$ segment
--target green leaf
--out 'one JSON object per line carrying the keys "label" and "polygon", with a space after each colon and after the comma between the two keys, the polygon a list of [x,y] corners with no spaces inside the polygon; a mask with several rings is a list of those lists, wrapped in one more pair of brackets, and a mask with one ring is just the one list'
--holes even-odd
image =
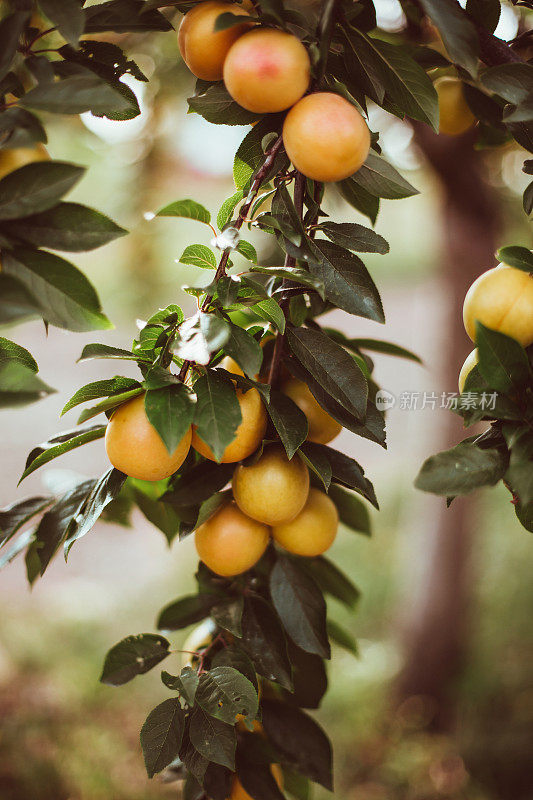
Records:
{"label": "green leaf", "polygon": [[257,265],[258,258],[257,253],[253,245],[246,241],[241,239],[238,244],[236,250],[238,252],[245,258]]}
{"label": "green leaf", "polygon": [[332,562],[323,556],[319,556],[305,561],[305,568],[309,571],[320,587],[322,591],[331,595],[351,609],[355,609],[359,601],[360,596],[360,592],[347,576]]}
{"label": "green leaf", "polygon": [[279,684],[290,691],[292,686],[290,662],[288,658],[284,634],[278,619],[271,606],[261,598],[250,596],[245,598],[242,622],[242,647],[249,656],[259,674]]}
{"label": "green leaf", "polygon": [[172,690],[179,692],[190,706],[194,706],[196,692],[198,687],[199,681],[198,672],[189,666],[185,666],[182,670],[179,676],[171,676],[167,671],[162,671],[161,677],[164,684]]}
{"label": "green leaf", "polygon": [[332,755],[331,744],[321,727],[309,716],[302,711],[278,700],[262,699],[263,723],[268,739],[279,752],[283,763],[287,764],[302,774],[331,791],[333,787],[332,768]]}
{"label": "green leaf", "polygon": [[367,382],[360,368],[352,358],[337,344],[319,330],[311,329],[290,329],[288,331],[288,340],[291,350],[302,364],[325,389],[349,412],[359,418],[364,418],[366,413],[368,390]]}
{"label": "green leaf", "polygon": [[527,102],[533,90],[533,69],[530,63],[517,62],[498,65],[484,71],[480,78],[481,82],[486,89],[500,96],[513,105],[520,105]]}
{"label": "green leaf", "polygon": [[487,328],[476,320],[476,342],[478,353],[478,368],[481,374],[491,389],[504,394],[525,390],[533,377],[531,368],[526,351],[516,340],[501,333]]}
{"label": "green leaf", "polygon": [[179,530],[180,523],[180,519],[172,507],[156,497],[152,497],[151,494],[144,489],[144,482],[132,480],[134,499],[146,519],[163,532],[169,544],[173,541]]}
{"label": "green leaf", "polygon": [[415,482],[415,487],[421,490],[448,497],[467,494],[480,487],[494,485],[504,476],[507,466],[507,458],[499,449],[482,449],[469,440],[461,443],[449,450],[441,452],[429,458],[424,462]]}
{"label": "green leaf", "polygon": [[16,248],[3,254],[3,272],[17,279],[33,296],[45,321],[58,327],[74,331],[86,331],[98,329],[109,329],[113,327],[107,318],[101,311],[98,295],[83,273],[69,262],[53,254],[43,251]]}
{"label": "green leaf", "polygon": [[0,78],[4,77],[10,68],[13,60],[16,54],[19,43],[19,39],[25,27],[30,15],[29,10],[20,10],[10,14],[6,14],[0,22]]}
{"label": "green leaf", "polygon": [[269,401],[266,405],[267,410],[286,451],[288,459],[292,458],[302,443],[306,440],[308,433],[308,422],[305,413],[286,395],[272,388]]}
{"label": "green leaf", "polygon": [[294,643],[306,652],[330,659],[330,650],[326,630],[326,606],[322,593],[313,579],[301,569],[296,561],[278,552],[275,565],[270,575],[270,592],[275,609],[285,629]]}
{"label": "green leaf", "polygon": [[115,377],[90,383],[79,389],[65,405],[61,412],[61,416],[76,406],[96,399],[102,397],[111,397],[140,387],[139,382],[133,379],[120,376]]}
{"label": "green leaf", "polygon": [[206,269],[215,269],[217,265],[216,257],[215,256],[211,249],[204,245],[198,244],[187,246],[183,252],[179,260],[182,263]]}
{"label": "green leaf", "polygon": [[360,533],[371,536],[371,526],[369,514],[367,509],[363,502],[354,494],[345,490],[338,486],[332,485],[329,491],[330,499],[335,503],[341,522],[351,529]]}
{"label": "green leaf", "polygon": [[367,269],[359,257],[336,244],[323,240],[317,240],[314,244],[314,249],[317,255],[317,260],[309,265],[311,273],[321,279],[324,283],[327,299],[349,313],[383,323],[385,319],[382,305],[379,293]]}
{"label": "green leaf", "polygon": [[63,454],[92,441],[101,438],[105,435],[106,425],[98,425],[85,429],[79,429],[68,431],[62,434],[56,435],[46,442],[33,449],[27,458],[25,469],[20,480],[20,482],[33,472],[45,464]]}
{"label": "green leaf", "polygon": [[97,115],[115,116],[124,119],[139,115],[139,111],[135,95],[128,87],[119,83],[114,85],[90,70],[78,65],[68,65],[72,73],[55,81],[43,81],[24,95],[19,101],[19,105],[35,110],[61,114],[79,114],[89,111]]}
{"label": "green leaf", "polygon": [[507,265],[524,271],[529,273],[533,273],[533,253],[528,248],[517,246],[506,246],[497,251],[497,256],[500,261]]}
{"label": "green leaf", "polygon": [[39,4],[44,13],[47,17],[54,24],[65,39],[72,45],[76,47],[85,27],[85,21],[83,11],[78,0],[39,0]]}
{"label": "green leaf", "polygon": [[84,346],[78,362],[95,358],[116,359],[125,360],[140,361],[144,360],[143,356],[136,355],[130,351],[99,343],[92,343]]}
{"label": "green leaf", "polygon": [[147,391],[145,395],[145,410],[149,421],[161,437],[169,454],[173,454],[190,427],[195,411],[190,392],[184,384],[170,384],[164,387]]}
{"label": "green leaf", "polygon": [[235,155],[233,167],[233,177],[236,188],[241,190],[246,187],[254,173],[261,165],[264,159],[264,155],[262,145],[262,140],[266,132],[264,119],[249,131],[239,146]]}
{"label": "green leaf", "polygon": [[384,159],[371,151],[363,165],[352,177],[353,181],[358,184],[369,193],[378,197],[390,199],[400,199],[409,197],[420,193],[409,182],[405,180],[395,168]]}
{"label": "green leaf", "polygon": [[213,370],[209,370],[193,385],[197,395],[197,401],[194,422],[196,426],[198,436],[210,447],[217,461],[220,461],[227,446],[234,440],[237,429],[242,421],[242,415],[233,383]]}
{"label": "green leaf", "polygon": [[218,666],[204,673],[200,677],[198,688],[196,694],[196,703],[211,716],[229,724],[234,724],[237,714],[254,719],[258,710],[258,698],[256,690],[250,681],[237,670],[229,666]]}
{"label": "green leaf", "polygon": [[102,683],[114,686],[118,686],[130,681],[137,675],[144,674],[153,668],[168,656],[170,652],[170,644],[164,637],[153,634],[140,634],[126,637],[109,650],[106,656],[100,680]]}
{"label": "green leaf", "polygon": [[221,506],[229,501],[228,492],[219,492],[203,502],[198,506],[193,506],[181,509],[180,514],[182,521],[180,527],[180,540],[190,534],[198,528],[218,511]]}
{"label": "green leaf", "polygon": [[232,323],[230,325],[230,336],[224,346],[225,352],[236,361],[243,371],[250,379],[254,380],[260,371],[263,359],[263,352],[258,342],[244,329]]}
{"label": "green leaf", "polygon": [[76,252],[89,251],[100,247],[127,233],[127,231],[99,212],[80,204],[63,202],[52,208],[37,214],[9,221],[10,233],[30,244],[57,250]]}
{"label": "green leaf", "polygon": [[390,249],[389,245],[384,238],[371,229],[356,223],[344,223],[324,222],[317,226],[317,229],[324,232],[332,242],[343,247],[356,252],[367,252],[372,253],[387,254]]}
{"label": "green leaf", "polygon": [[228,631],[236,637],[241,638],[242,632],[243,596],[237,597],[229,597],[216,604],[211,610],[210,616],[218,626]]}
{"label": "green leaf", "polygon": [[478,36],[473,23],[454,0],[420,0],[420,5],[438,29],[442,37],[447,52],[452,60],[464,68],[472,75],[476,75],[478,66],[477,57],[479,47]]}
{"label": "green leaf", "polygon": [[244,197],[243,191],[240,189],[224,201],[217,215],[217,227],[221,230],[230,222],[233,212],[238,204]]}
{"label": "green leaf", "polygon": [[352,635],[335,622],[332,620],[328,620],[327,626],[330,639],[358,658],[359,654],[356,641]]}
{"label": "green leaf", "polygon": [[234,668],[244,675],[252,684],[257,691],[258,685],[257,675],[253,664],[250,658],[246,655],[242,649],[233,645],[218,651],[212,659],[212,666],[229,666]]}
{"label": "green leaf", "polygon": [[506,473],[505,478],[518,500],[515,506],[517,516],[522,525],[529,531],[533,533],[533,471],[531,467],[533,460],[533,437],[530,430],[525,427],[517,428],[513,426],[505,426],[503,432],[510,450],[510,456],[509,467]]}
{"label": "green leaf", "polygon": [[164,207],[158,211],[156,216],[167,216],[187,218],[201,222],[205,224],[209,224],[211,220],[211,216],[209,212],[205,207],[193,200],[189,199],[176,201]]}
{"label": "green leaf", "polygon": [[319,278],[314,276],[304,269],[296,267],[270,267],[256,266],[252,268],[252,272],[258,272],[273,277],[279,277],[297,284],[309,287],[317,292],[323,300],[325,290],[323,281]]}
{"label": "green leaf", "polygon": [[167,606],[163,609],[158,619],[157,624],[157,629],[171,631],[178,630],[201,621],[208,616],[212,607],[219,599],[217,595],[211,594],[199,594],[183,597]]}
{"label": "green leaf", "polygon": [[236,738],[234,726],[223,722],[207,714],[202,708],[196,706],[190,718],[189,736],[192,744],[200,754],[210,761],[234,771],[235,767],[235,760]]}
{"label": "green leaf", "polygon": [[316,456],[320,453],[328,462],[330,466],[334,482],[354,490],[366,498],[378,509],[379,508],[372,483],[365,476],[364,471],[360,464],[352,458],[328,446],[310,442],[303,444],[302,450],[306,453],[310,451]]}
{"label": "green leaf", "polygon": [[149,778],[160,772],[172,762],[178,755],[180,749],[185,727],[185,715],[177,698],[168,698],[150,712],[141,730],[140,737],[146,769]]}
{"label": "green leaf", "polygon": [[36,161],[13,171],[0,180],[0,221],[22,217],[44,211],[55,205],[80,179],[86,170],[82,167],[59,161]]}
{"label": "green leaf", "polygon": [[332,337],[349,349],[361,350],[368,350],[389,355],[404,358],[422,364],[422,359],[412,352],[396,344],[380,340],[361,338],[346,339],[344,336],[340,337],[329,329],[326,329],[329,335],[335,334]]}
{"label": "green leaf", "polygon": [[142,32],[155,31],[168,31],[172,29],[170,22],[158,11],[153,8],[154,4],[147,3],[140,0],[107,0],[107,2],[102,2],[84,9],[86,21],[85,34],[112,31],[119,33]]}
{"label": "green leaf", "polygon": [[174,346],[174,352],[180,358],[205,365],[209,362],[212,353],[216,352],[225,345],[230,335],[230,324],[219,315],[205,313],[201,311],[181,325],[179,331],[179,337]]}
{"label": "green leaf", "polygon": [[466,7],[466,12],[474,19],[476,23],[486,28],[492,34],[497,26],[500,18],[501,10],[500,0],[467,0]]}
{"label": "green leaf", "polygon": [[374,225],[378,215],[380,203],[380,199],[364,189],[354,181],[353,177],[341,181],[338,185],[339,189],[342,196],[351,206],[364,215],[368,217]]}
{"label": "green leaf", "polygon": [[70,523],[66,533],[67,537],[64,547],[66,560],[72,547],[75,542],[90,532],[107,505],[117,497],[126,479],[126,475],[114,468],[110,468],[98,480]]}
{"label": "green leaf", "polygon": [[199,464],[179,476],[172,479],[172,484],[161,499],[177,507],[195,505],[201,503],[209,498],[215,493],[223,489],[230,480],[235,468],[233,464],[221,464],[207,461]]}
{"label": "green leaf", "polygon": [[247,125],[257,120],[259,115],[246,110],[233,101],[222,81],[210,85],[204,92],[187,99],[189,107],[209,122],[216,124],[235,125]]}
{"label": "green leaf", "polygon": [[251,311],[261,318],[273,324],[282,335],[285,330],[285,316],[277,301],[273,298],[269,298],[261,301],[251,307]]}
{"label": "green leaf", "polygon": [[51,498],[37,496],[22,499],[0,509],[0,546],[3,546],[22,527],[33,517],[51,504],[52,500]]}
{"label": "green leaf", "polygon": [[271,771],[270,764],[261,762],[249,758],[245,748],[240,746],[237,755],[237,774],[242,790],[239,786],[239,791],[245,792],[248,797],[256,798],[258,800],[285,800],[286,795],[282,793]]}
{"label": "green leaf", "polygon": [[293,670],[293,676],[294,690],[291,699],[299,708],[319,708],[328,685],[325,663],[321,657],[306,652],[290,642],[289,647],[289,656]]}
{"label": "green leaf", "polygon": [[138,386],[139,387],[114,395],[110,396],[101,401],[94,406],[82,411],[78,418],[78,424],[81,424],[99,415],[100,413],[107,412],[143,393],[142,387]]}
{"label": "green leaf", "polygon": [[300,448],[300,454],[309,468],[319,477],[327,493],[330,487],[332,478],[332,470],[331,465],[321,446],[311,442],[305,442]]}
{"label": "green leaf", "polygon": [[34,370],[17,360],[0,360],[0,408],[23,406],[41,399],[56,391],[40,379]]}

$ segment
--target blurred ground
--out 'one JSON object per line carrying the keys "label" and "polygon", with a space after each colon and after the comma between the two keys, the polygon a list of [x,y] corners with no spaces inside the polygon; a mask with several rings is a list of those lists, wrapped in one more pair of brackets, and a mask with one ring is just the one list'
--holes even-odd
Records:
{"label": "blurred ground", "polygon": [[[331,553],[364,592],[356,619],[337,607],[333,614],[359,638],[360,660],[337,650],[330,669],[331,690],[319,715],[332,737],[336,753],[337,797],[349,800],[530,800],[533,794],[527,783],[533,730],[533,636],[531,632],[533,548],[529,537],[516,523],[505,491],[485,491],[478,506],[470,648],[460,684],[456,734],[448,739],[429,733],[431,710],[421,697],[408,702],[391,720],[387,707],[387,688],[400,668],[399,623],[420,569],[425,538],[442,501],[417,493],[412,484],[422,460],[439,447],[439,432],[449,412],[438,407],[407,411],[397,405],[389,414],[389,452],[345,432],[336,443],[360,461],[375,484],[383,511],[373,515],[375,532],[372,540],[342,532]],[[159,607],[191,588],[196,561],[192,539],[168,549],[164,537],[138,514],[131,529],[100,525],[73,548],[67,565],[59,558],[30,593],[21,562],[10,565],[0,577],[0,800],[142,800],[176,795],[176,788],[145,780],[137,733],[148,711],[165,695],[156,671],[118,690],[97,683],[106,649],[127,634],[152,630]],[[117,330],[105,335],[65,334],[33,322],[9,333],[36,356],[42,377],[59,392],[26,409],[1,412],[0,504],[42,489],[51,473],[70,469],[92,477],[106,467],[102,442],[93,443],[32,476],[17,490],[16,485],[29,449],[52,434],[75,424],[75,413],[58,422],[58,412],[78,385],[113,374],[135,374],[127,364],[103,361],[74,365],[83,345],[90,340],[127,346],[135,332],[134,319],[148,316],[156,307],[184,300],[179,286],[198,277],[201,271],[174,263],[187,243],[210,241],[209,229],[185,220],[145,220],[142,215],[181,197],[193,196],[214,212],[232,191],[227,165],[245,130],[227,129],[208,134],[195,117],[184,117],[183,98],[165,103],[158,111],[158,142],[139,135],[118,143],[96,136],[79,122],[53,127],[50,150],[92,168],[72,198],[100,208],[134,233],[101,251],[74,259],[91,277]],[[448,343],[443,324],[447,302],[438,269],[440,255],[438,191],[429,175],[419,169],[408,175],[424,194],[401,203],[385,202],[376,228],[391,242],[391,256],[364,258],[383,294],[387,327],[340,315],[330,321],[352,335],[385,338],[415,350],[424,360],[424,368],[399,359],[375,357],[379,384],[395,394],[454,392],[457,387],[439,385],[440,361]],[[503,189],[516,174],[506,159],[494,179]],[[517,217],[517,201],[507,194],[503,212],[512,219]],[[358,216],[340,205],[335,211],[337,220],[356,220]],[[509,241],[528,241],[523,232],[508,226]]]}

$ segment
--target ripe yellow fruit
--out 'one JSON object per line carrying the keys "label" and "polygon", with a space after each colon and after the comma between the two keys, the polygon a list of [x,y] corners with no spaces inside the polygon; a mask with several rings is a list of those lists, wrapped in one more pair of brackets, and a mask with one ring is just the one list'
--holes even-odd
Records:
{"label": "ripe yellow fruit", "polygon": [[42,144],[39,143],[32,147],[22,148],[4,149],[0,150],[0,179],[15,170],[34,162],[49,160],[50,157],[46,149]]}
{"label": "ripe yellow fruit", "polygon": [[272,113],[287,109],[299,100],[308,88],[310,77],[310,61],[305,47],[294,35],[270,28],[260,28],[246,33],[232,46],[224,63],[223,76],[226,87],[229,93],[236,102],[247,110],[258,113]]}
{"label": "ripe yellow fruit", "polygon": [[460,371],[458,380],[459,392],[462,393],[464,389],[466,380],[471,371],[475,367],[478,362],[478,351],[476,347],[466,358],[462,367]]}
{"label": "ripe yellow fruit", "polygon": [[200,558],[209,569],[222,577],[231,577],[242,573],[254,566],[264,553],[269,542],[270,534],[268,527],[248,517],[233,502],[224,506],[202,525],[197,530],[195,534],[196,549]]}
{"label": "ripe yellow fruit", "polygon": [[[254,800],[244,788],[236,775],[232,783],[230,796],[227,800]],[[280,789],[283,787],[283,775],[280,767],[276,764],[271,764],[270,770]]]}
{"label": "ripe yellow fruit", "polygon": [[296,168],[309,178],[323,182],[334,182],[347,178],[359,169],[365,161],[369,152],[371,141],[369,129],[363,117],[355,107],[340,95],[327,92],[321,92],[308,95],[299,101],[287,114],[283,128],[283,141],[288,157]]}
{"label": "ripe yellow fruit", "polygon": [[212,642],[217,628],[215,623],[212,619],[208,618],[195,627],[186,639],[181,648],[181,667],[190,666],[195,662],[197,657],[194,654],[203,650]]}
{"label": "ripe yellow fruit", "polygon": [[[265,434],[267,425],[267,415],[257,389],[251,389],[244,393],[241,389],[236,392],[241,411],[242,420],[237,429],[235,438],[225,449],[220,463],[230,463],[239,461],[251,455],[259,446]],[[194,429],[192,437],[192,445],[196,451],[209,460],[216,461],[215,457],[211,449],[199,436]]]}
{"label": "ripe yellow fruit", "polygon": [[113,466],[130,477],[148,481],[157,481],[168,477],[178,470],[184,461],[190,449],[192,433],[190,427],[173,453],[169,453],[159,434],[149,421],[145,411],[143,394],[121,405],[113,414],[107,428],[105,438],[105,446],[108,457]]}
{"label": "ripe yellow fruit", "polygon": [[311,557],[320,555],[329,549],[335,539],[338,527],[339,518],[337,509],[332,500],[324,493],[315,488],[310,488],[308,499],[303,509],[297,517],[289,522],[274,526],[272,532],[274,540],[289,552],[303,556]]}
{"label": "ripe yellow fruit", "polygon": [[304,412],[308,420],[309,430],[307,440],[322,444],[326,444],[334,439],[342,430],[342,426],[322,408],[313,395],[307,385],[303,382],[292,377],[282,385],[281,391],[293,400],[298,407]]}
{"label": "ripe yellow fruit", "polygon": [[248,16],[248,12],[240,4],[219,2],[215,0],[208,0],[195,6],[186,13],[181,22],[178,34],[178,43],[181,54],[188,67],[196,77],[209,81],[216,81],[222,78],[224,61],[231,47],[244,32],[250,27],[250,23],[245,23],[231,27],[221,31],[215,31],[214,27],[217,17],[224,13],[229,13]]}
{"label": "ripe yellow fruit", "polygon": [[498,267],[488,270],[476,279],[467,292],[463,308],[463,318],[466,331],[469,337],[475,342],[475,322],[479,321],[488,328],[498,331],[516,340],[525,347],[533,344],[533,275],[518,269],[500,264]]}
{"label": "ripe yellow fruit", "polygon": [[220,366],[227,371],[235,375],[244,376],[244,372],[234,359],[229,356],[227,356],[221,361]]}
{"label": "ripe yellow fruit", "polygon": [[296,455],[289,461],[283,448],[275,445],[267,448],[255,464],[248,466],[241,465],[236,468],[233,477],[233,494],[236,502],[240,509],[251,518],[270,525],[274,525],[293,519],[304,507],[309,491],[309,471],[300,457]]}
{"label": "ripe yellow fruit", "polygon": [[439,121],[439,132],[448,135],[455,136],[464,133],[474,125],[476,118],[470,109],[466,101],[461,80],[454,77],[441,77],[436,80],[434,85],[438,95],[440,116]]}

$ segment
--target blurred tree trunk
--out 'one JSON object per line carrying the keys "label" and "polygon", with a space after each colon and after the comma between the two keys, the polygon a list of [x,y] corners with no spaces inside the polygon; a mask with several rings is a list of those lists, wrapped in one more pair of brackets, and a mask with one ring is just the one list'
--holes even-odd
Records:
{"label": "blurred tree trunk", "polygon": [[[470,555],[475,530],[476,498],[457,498],[448,510],[443,500],[435,502],[433,521],[428,527],[424,550],[420,554],[424,562],[419,585],[411,588],[416,598],[401,621],[404,651],[408,655],[396,685],[396,700],[400,702],[414,695],[424,695],[434,707],[434,724],[436,728],[447,728],[453,719],[452,693],[454,680],[458,674],[467,648],[469,605],[473,580],[470,569]],[[456,390],[458,371],[467,353],[471,348],[462,325],[462,305],[467,288],[479,274],[495,264],[494,254],[499,220],[496,192],[484,179],[485,157],[473,148],[473,134],[459,137],[438,136],[422,125],[416,129],[416,140],[442,185],[442,233],[445,246],[441,277],[442,286],[448,300],[441,382],[448,392]],[[446,418],[439,449],[453,445],[464,437],[461,418],[449,411]]]}

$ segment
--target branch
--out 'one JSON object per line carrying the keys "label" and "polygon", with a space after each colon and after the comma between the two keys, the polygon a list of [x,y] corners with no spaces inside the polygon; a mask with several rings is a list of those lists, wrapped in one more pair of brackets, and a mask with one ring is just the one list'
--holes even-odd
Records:
{"label": "branch", "polygon": [[[233,227],[239,230],[247,217],[256,196],[282,146],[283,141],[281,134],[267,151],[265,159],[261,167],[256,173],[245,201],[241,206],[237,219]],[[231,250],[230,247],[224,251],[219,263],[214,278],[215,283],[226,274],[226,269]],[[185,379],[189,368],[192,362],[186,360],[182,366],[179,375],[179,379],[183,382]],[[213,295],[207,295],[201,307],[202,313],[207,311],[213,299]]]}

